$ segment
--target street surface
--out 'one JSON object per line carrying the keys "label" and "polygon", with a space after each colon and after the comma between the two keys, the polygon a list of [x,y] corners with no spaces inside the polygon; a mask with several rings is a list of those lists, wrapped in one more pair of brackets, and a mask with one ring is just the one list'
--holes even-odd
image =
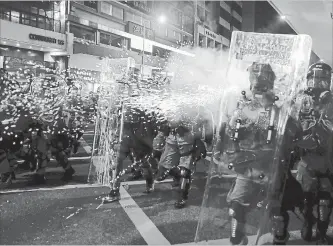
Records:
{"label": "street surface", "polygon": [[[102,197],[108,193],[109,188],[96,185],[87,184],[91,150],[93,139],[93,129],[88,129],[85,135],[78,154],[74,155],[70,160],[76,172],[72,181],[64,184],[60,179],[62,175],[62,168],[57,166],[56,162],[52,161],[46,175],[47,181],[45,185],[37,187],[29,185],[29,178],[32,174],[27,171],[21,171],[17,174],[17,178],[9,189],[0,192],[1,201],[0,208],[1,219],[0,238],[0,244],[75,244],[136,245],[164,245],[193,244],[206,180],[208,161],[198,163],[187,207],[180,210],[174,208],[177,191],[171,188],[171,180],[155,185],[155,192],[151,194],[143,194],[144,186],[144,180],[124,182],[120,191],[123,199],[119,202],[107,204],[102,204]],[[209,242],[203,242],[199,244],[220,245],[228,245],[229,223],[227,219],[227,208],[221,211],[220,218],[214,218],[220,225],[210,232]],[[300,238],[301,221],[295,215],[291,214],[290,226],[291,236],[289,244],[306,244]],[[249,225],[257,223],[261,215],[254,212],[249,220]],[[264,235],[262,243],[269,244],[271,239],[269,235]],[[254,235],[249,234],[249,241],[253,243]],[[333,236],[333,231],[331,227],[329,234]]]}

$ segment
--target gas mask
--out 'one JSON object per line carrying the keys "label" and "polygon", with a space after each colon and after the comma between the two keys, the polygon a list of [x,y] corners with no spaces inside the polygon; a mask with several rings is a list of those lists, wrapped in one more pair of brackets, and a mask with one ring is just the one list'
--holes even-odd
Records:
{"label": "gas mask", "polygon": [[304,92],[314,98],[319,98],[326,92],[330,91],[331,81],[331,75],[332,71],[331,67],[327,64],[321,62],[311,65],[308,71],[307,78],[307,90]]}

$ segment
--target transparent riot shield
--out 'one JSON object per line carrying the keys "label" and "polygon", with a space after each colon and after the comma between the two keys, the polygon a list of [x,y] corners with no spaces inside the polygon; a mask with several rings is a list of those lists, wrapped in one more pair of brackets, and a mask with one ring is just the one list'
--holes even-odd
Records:
{"label": "transparent riot shield", "polygon": [[108,185],[116,178],[115,176],[116,172],[112,172],[117,168],[117,163],[119,144],[122,138],[123,122],[123,114],[125,107],[125,103],[129,95],[128,77],[130,69],[135,66],[133,59],[129,58],[114,59],[106,58],[102,62],[102,71],[98,96],[97,110],[96,114],[92,155],[89,171],[88,182]]}
{"label": "transparent riot shield", "polygon": [[202,244],[217,244],[221,245],[240,244],[264,244],[264,237],[271,232],[269,205],[273,198],[275,204],[280,204],[284,185],[284,174],[289,167],[284,161],[283,142],[287,122],[290,117],[296,117],[300,107],[295,100],[297,93],[305,85],[305,78],[310,56],[312,41],[310,37],[305,35],[284,35],[238,32],[232,34],[226,79],[229,87],[225,89],[220,105],[219,120],[211,161],[195,238],[195,242]]}

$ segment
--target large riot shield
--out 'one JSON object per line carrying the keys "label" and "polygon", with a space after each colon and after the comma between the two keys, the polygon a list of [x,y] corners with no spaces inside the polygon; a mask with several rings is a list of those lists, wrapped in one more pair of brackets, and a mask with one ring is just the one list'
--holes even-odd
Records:
{"label": "large riot shield", "polygon": [[292,117],[296,118],[299,107],[295,99],[297,92],[303,88],[310,55],[312,42],[310,37],[305,35],[284,35],[237,32],[232,35],[227,72],[225,79],[230,88],[225,88],[224,95],[221,100],[219,121],[206,185],[196,234],[195,241],[202,244],[207,243],[212,244],[214,239],[218,245],[228,244],[263,244],[262,235],[270,233],[270,216],[269,205],[273,203],[278,205],[281,201],[288,165],[285,161],[284,138],[287,121]]}

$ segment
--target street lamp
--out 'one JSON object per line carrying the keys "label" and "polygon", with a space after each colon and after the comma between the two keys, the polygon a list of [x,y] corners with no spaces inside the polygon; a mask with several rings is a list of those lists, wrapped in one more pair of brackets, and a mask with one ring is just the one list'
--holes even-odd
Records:
{"label": "street lamp", "polygon": [[160,15],[162,16],[159,16],[158,21],[159,23],[164,24],[166,21],[166,17],[164,15]]}
{"label": "street lamp", "polygon": [[284,15],[280,16],[281,21],[282,20],[285,20],[287,18],[285,17],[287,16]]}

